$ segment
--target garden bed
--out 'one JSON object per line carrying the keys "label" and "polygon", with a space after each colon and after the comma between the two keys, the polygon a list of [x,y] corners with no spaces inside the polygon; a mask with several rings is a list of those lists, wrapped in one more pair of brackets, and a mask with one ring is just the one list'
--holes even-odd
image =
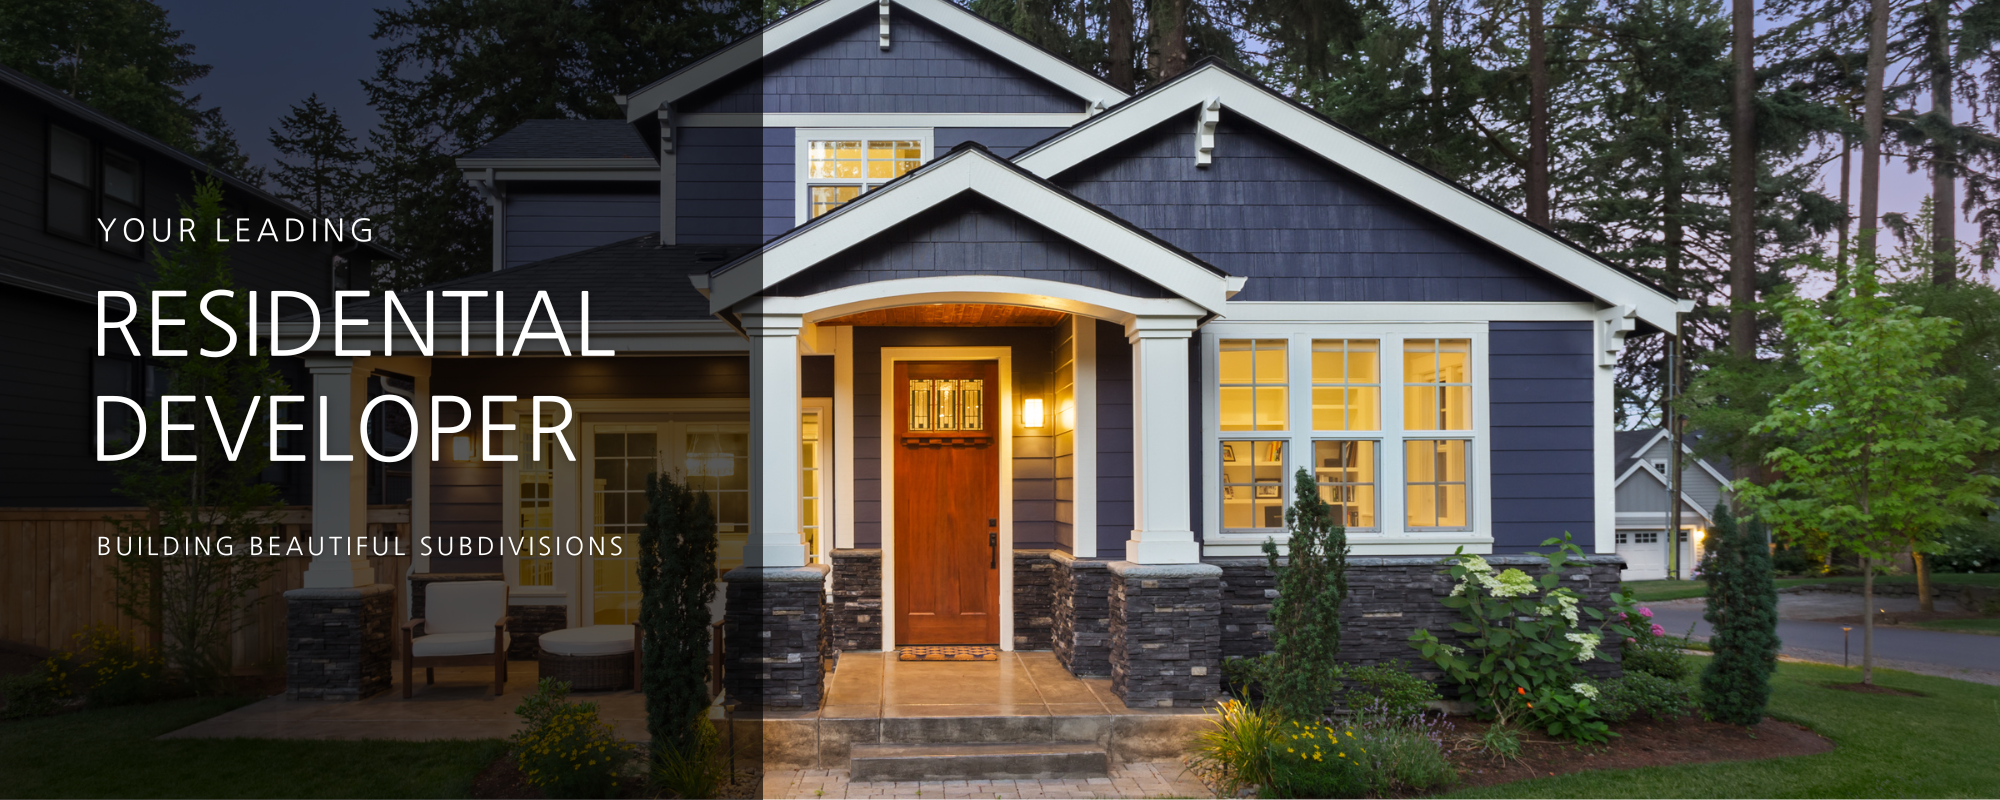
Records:
{"label": "garden bed", "polygon": [[[1470,747],[1460,746],[1451,751],[1452,762],[1459,768],[1460,783],[1449,789],[1466,789],[1579,772],[1771,759],[1818,754],[1834,750],[1833,742],[1799,725],[1768,718],[1749,729],[1690,716],[1668,721],[1633,721],[1613,726],[1619,735],[1603,746],[1580,746],[1535,735],[1523,737],[1521,759],[1505,762]],[[1487,723],[1454,718],[1460,734],[1473,738],[1485,730]]]}

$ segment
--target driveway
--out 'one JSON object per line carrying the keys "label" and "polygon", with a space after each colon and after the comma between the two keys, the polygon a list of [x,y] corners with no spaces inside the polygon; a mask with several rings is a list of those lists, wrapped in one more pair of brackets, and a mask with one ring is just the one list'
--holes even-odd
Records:
{"label": "driveway", "polygon": [[[1875,629],[1875,653],[1877,666],[2000,685],[2000,636],[1954,633],[1878,625]],[[1778,633],[1782,643],[1781,654],[1803,660],[1840,664],[1843,659],[1843,635],[1848,637],[1848,663],[1859,667],[1862,651],[1862,633],[1860,626],[1797,617],[1828,616],[1827,611],[1844,605],[1853,607],[1837,614],[1857,614],[1862,610],[1859,594],[1781,594]],[[1694,640],[1707,641],[1712,630],[1703,617],[1705,598],[1647,603],[1656,621],[1671,635],[1685,635],[1692,626]],[[1878,606],[1886,607],[1892,598],[1878,598]],[[1854,628],[1844,634],[1842,627]]]}

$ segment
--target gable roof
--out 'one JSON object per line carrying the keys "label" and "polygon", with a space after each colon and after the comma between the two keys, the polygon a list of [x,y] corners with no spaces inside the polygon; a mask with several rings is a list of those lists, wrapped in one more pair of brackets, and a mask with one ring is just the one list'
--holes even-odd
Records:
{"label": "gable roof", "polygon": [[[854,13],[878,6],[878,0],[821,0],[780,19],[739,40],[629,95],[625,102],[627,121],[636,121],[654,114],[664,104],[674,102],[783,50]],[[1094,102],[1109,105],[1125,100],[1127,95],[1085,71],[949,0],[895,0],[889,2],[891,26],[896,13],[911,13],[947,29],[998,56],[1012,62],[1078,97],[1079,112]]]}
{"label": "gable roof", "polygon": [[1652,284],[1451,181],[1282,96],[1261,83],[1208,58],[1189,71],[1015,155],[1013,161],[1041,178],[1051,178],[1167,121],[1219,99],[1222,113],[1241,114],[1265,129],[1432,213],[1474,236],[1541,269],[1611,306],[1630,306],[1637,318],[1663,330],[1675,330],[1675,313],[1687,304]]}
{"label": "gable roof", "polygon": [[[1614,471],[1617,475],[1613,485],[1622,484],[1635,470],[1661,477],[1649,469],[1639,469],[1644,463],[1626,464],[1627,461],[1638,461],[1657,444],[1668,437],[1668,433],[1662,426],[1632,431],[1619,431],[1614,433]],[[1695,455],[1692,445],[1699,442],[1702,435],[1700,431],[1688,431],[1683,434],[1682,450],[1687,459],[1725,486],[1732,480],[1723,474],[1730,466],[1727,459],[1705,459]],[[1684,460],[1684,469],[1688,461]]]}
{"label": "gable roof", "polygon": [[650,165],[657,163],[651,148],[631,123],[618,120],[539,119],[527,121],[460,157],[464,159],[628,159],[641,160]]}
{"label": "gable roof", "polygon": [[969,142],[861,197],[796,228],[710,273],[710,307],[718,313],[925,211],[967,192],[982,195],[1047,230],[1078,244],[1214,314],[1221,312],[1233,281],[1226,273],[1152,234],[1082,200],[979,146]]}

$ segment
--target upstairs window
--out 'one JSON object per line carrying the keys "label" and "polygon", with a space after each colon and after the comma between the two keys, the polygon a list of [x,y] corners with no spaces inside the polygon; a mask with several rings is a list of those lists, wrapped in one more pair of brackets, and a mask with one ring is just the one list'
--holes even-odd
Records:
{"label": "upstairs window", "polygon": [[50,232],[81,241],[96,241],[95,196],[96,177],[92,143],[88,138],[57,126],[50,126],[46,202],[46,225]]}
{"label": "upstairs window", "polygon": [[105,237],[101,227],[93,226],[93,234],[102,239],[105,249],[135,258],[142,257],[144,241],[130,241],[121,233],[125,220],[143,217],[141,175],[138,160],[106,148],[102,154],[101,219],[112,224],[112,235]]}
{"label": "upstairs window", "polygon": [[930,146],[930,131],[824,131],[800,130],[800,173],[801,222],[826,214],[870,191],[921,166],[928,158]]}

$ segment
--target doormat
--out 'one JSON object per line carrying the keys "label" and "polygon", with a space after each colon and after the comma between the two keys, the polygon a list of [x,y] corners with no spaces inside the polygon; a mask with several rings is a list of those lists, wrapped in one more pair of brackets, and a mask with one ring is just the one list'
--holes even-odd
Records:
{"label": "doormat", "polygon": [[998,653],[994,647],[986,646],[910,646],[900,649],[899,660],[904,661],[998,661]]}

